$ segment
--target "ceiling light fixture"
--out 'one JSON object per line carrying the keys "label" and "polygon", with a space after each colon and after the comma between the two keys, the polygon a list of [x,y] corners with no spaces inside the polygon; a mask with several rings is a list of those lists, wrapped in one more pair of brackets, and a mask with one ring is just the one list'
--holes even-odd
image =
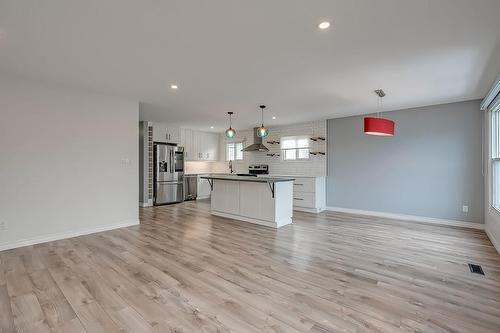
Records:
{"label": "ceiling light fixture", "polygon": [[275,120],[276,120],[276,116],[272,116],[272,119]]}
{"label": "ceiling light fixture", "polygon": [[261,127],[257,128],[257,136],[262,138],[266,137],[269,133],[269,131],[265,126],[264,128],[263,114],[264,110],[266,107],[265,105],[261,105],[259,106],[261,109]]}
{"label": "ceiling light fixture", "polygon": [[[380,110],[377,114],[377,118],[373,117],[364,117],[364,133],[368,135],[383,136],[394,136],[395,130],[395,122],[389,119],[381,118],[380,115]],[[378,102],[378,106],[379,110],[382,109],[382,98],[387,94],[381,89],[373,91],[379,96]]]}
{"label": "ceiling light fixture", "polygon": [[227,112],[227,113],[229,116],[230,124],[229,128],[225,131],[225,136],[230,139],[235,137],[236,136],[236,132],[233,128],[232,130],[232,118],[233,112]]}
{"label": "ceiling light fixture", "polygon": [[210,126],[210,129],[214,129],[214,126]]}
{"label": "ceiling light fixture", "polygon": [[326,21],[322,21],[324,22],[321,22],[318,26],[319,29],[324,30],[328,29],[331,26],[330,22]]}
{"label": "ceiling light fixture", "polygon": [[178,85],[174,84],[173,83],[170,87],[171,89],[176,90],[178,89]]}

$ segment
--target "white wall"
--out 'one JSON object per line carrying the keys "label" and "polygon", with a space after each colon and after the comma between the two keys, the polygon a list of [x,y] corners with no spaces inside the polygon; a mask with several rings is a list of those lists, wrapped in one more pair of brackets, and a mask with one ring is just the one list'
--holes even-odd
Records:
{"label": "white wall", "polygon": [[0,232],[0,250],[55,239],[138,223],[138,103],[111,98],[97,94],[9,77],[0,77],[0,223],[5,225]]}

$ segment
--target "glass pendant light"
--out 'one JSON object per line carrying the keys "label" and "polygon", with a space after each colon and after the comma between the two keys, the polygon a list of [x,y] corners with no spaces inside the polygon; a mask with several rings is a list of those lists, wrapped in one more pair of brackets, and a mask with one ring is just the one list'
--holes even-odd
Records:
{"label": "glass pendant light", "polygon": [[266,137],[269,133],[269,130],[265,127],[264,126],[263,119],[263,115],[264,109],[267,107],[264,105],[260,105],[262,115],[261,120],[262,120],[261,125],[262,126],[257,129],[257,136],[261,138],[262,138]]}
{"label": "glass pendant light", "polygon": [[232,130],[232,118],[233,112],[228,112],[230,122],[230,126],[225,132],[225,136],[230,139],[235,137],[236,136],[236,132],[233,128]]}

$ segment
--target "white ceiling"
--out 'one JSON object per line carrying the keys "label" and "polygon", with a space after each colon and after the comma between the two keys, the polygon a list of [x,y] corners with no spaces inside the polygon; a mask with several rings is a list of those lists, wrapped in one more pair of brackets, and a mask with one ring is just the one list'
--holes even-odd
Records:
{"label": "white ceiling", "polygon": [[[242,0],[0,0],[0,71],[73,86],[141,101],[141,118],[174,122],[181,125],[207,129],[212,125],[219,131],[227,127],[226,111],[235,111],[234,128],[250,128],[259,122],[258,104],[267,103],[266,124],[274,125],[368,113],[376,110],[377,100],[372,91],[378,88],[385,89],[384,109],[389,110],[480,98],[484,96],[500,69],[500,0]],[[316,25],[324,19],[333,22],[329,31],[320,31]],[[177,92],[168,88],[174,83],[179,85]]]}

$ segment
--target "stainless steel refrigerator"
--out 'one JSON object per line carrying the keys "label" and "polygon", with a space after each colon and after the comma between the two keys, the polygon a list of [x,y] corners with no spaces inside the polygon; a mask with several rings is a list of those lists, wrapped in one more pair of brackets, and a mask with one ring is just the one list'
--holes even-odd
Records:
{"label": "stainless steel refrigerator", "polygon": [[154,176],[154,204],[159,205],[182,202],[184,198],[184,148],[175,145],[160,143],[154,143],[154,165],[155,169]]}

